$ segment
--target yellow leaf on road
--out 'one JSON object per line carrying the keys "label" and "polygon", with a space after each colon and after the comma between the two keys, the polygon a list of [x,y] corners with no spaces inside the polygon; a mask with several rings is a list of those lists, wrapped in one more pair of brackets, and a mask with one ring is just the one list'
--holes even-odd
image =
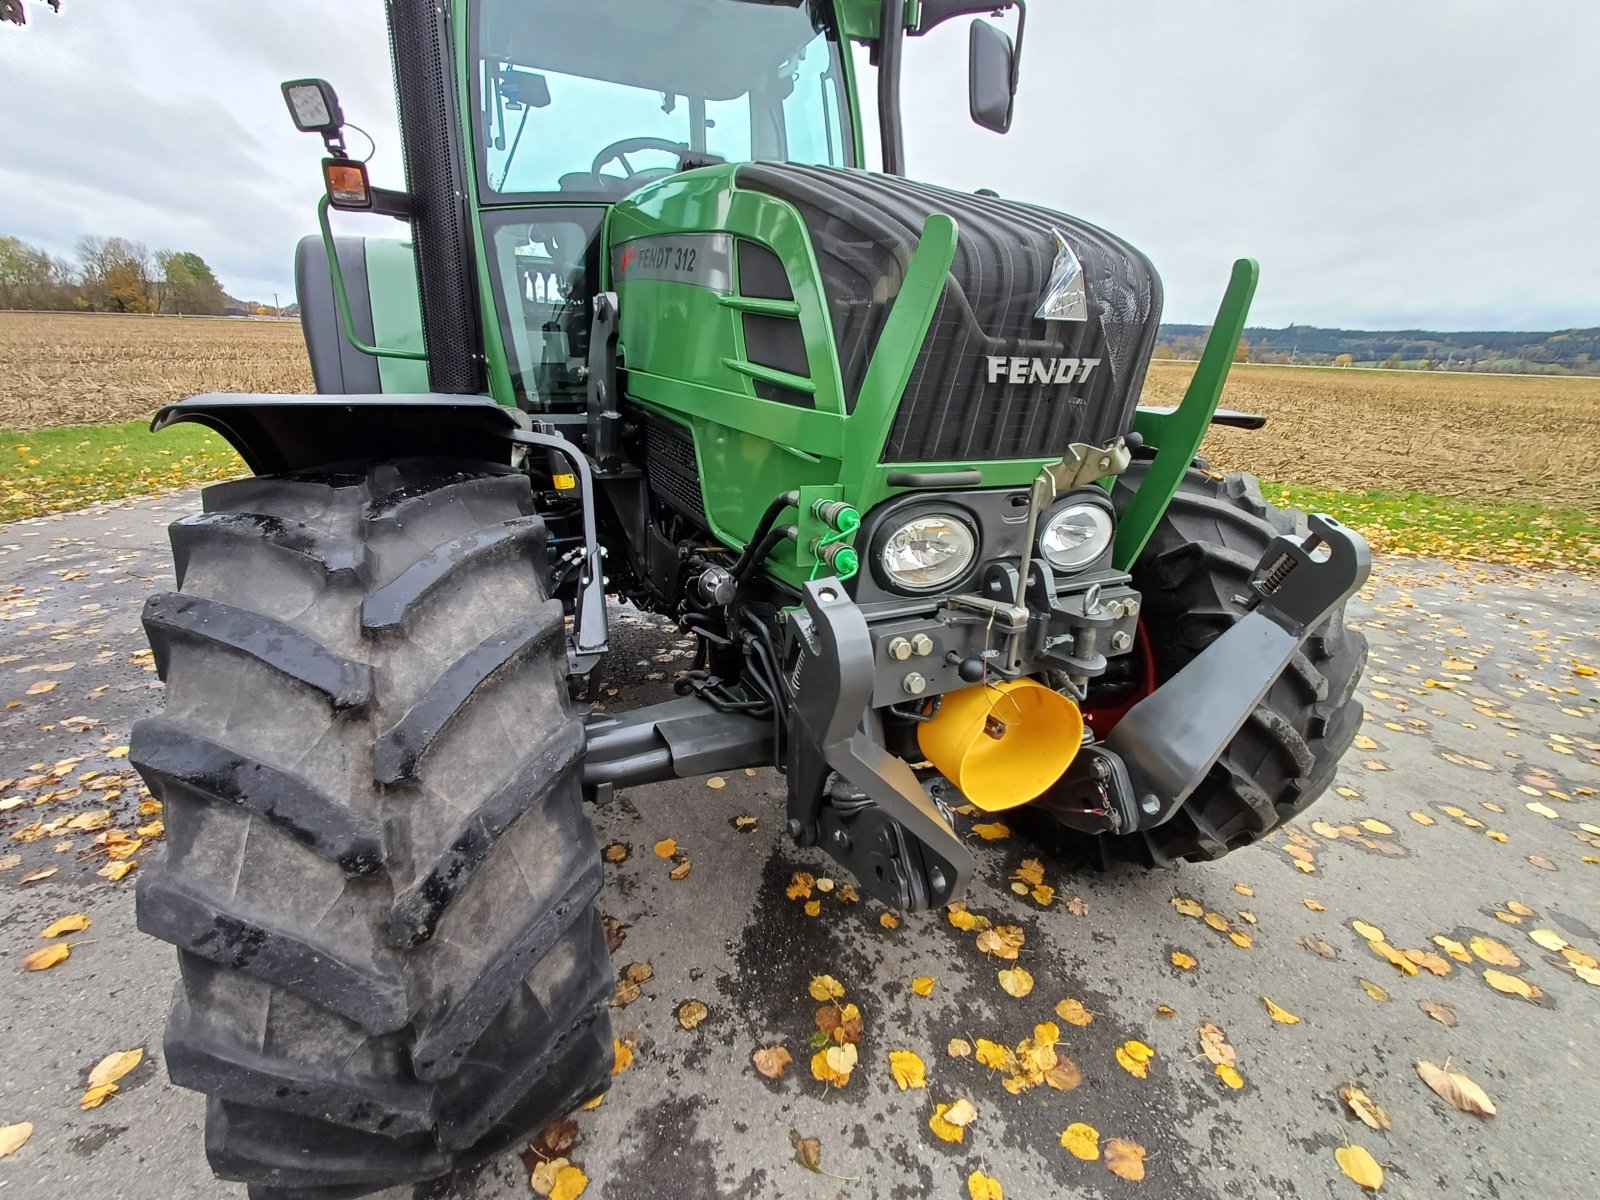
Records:
{"label": "yellow leaf on road", "polygon": [[1261,997],[1273,1021],[1292,1025],[1301,1023],[1301,1018],[1278,1005],[1268,997]]}
{"label": "yellow leaf on road", "polygon": [[675,839],[667,838],[656,843],[653,848],[655,854],[662,859],[671,859],[677,851],[677,844]]}
{"label": "yellow leaf on road", "polygon": [[579,1168],[570,1164],[561,1168],[555,1177],[554,1184],[549,1193],[549,1200],[577,1200],[586,1190],[589,1180],[585,1173]]}
{"label": "yellow leaf on road", "polygon": [[1409,818],[1421,826],[1431,826],[1437,823],[1432,816],[1420,811],[1413,811],[1409,813]]}
{"label": "yellow leaf on road", "polygon": [[1056,1014],[1065,1022],[1076,1027],[1086,1027],[1092,1023],[1094,1017],[1079,1000],[1069,998],[1059,1002],[1055,1009]]}
{"label": "yellow leaf on road", "polygon": [[1359,1186],[1369,1191],[1378,1191],[1383,1187],[1384,1175],[1382,1168],[1368,1151],[1359,1145],[1350,1144],[1339,1148],[1335,1151],[1336,1161],[1344,1173]]}
{"label": "yellow leaf on road", "polygon": [[811,1060],[811,1070],[814,1077],[821,1081],[841,1088],[849,1082],[850,1076],[858,1062],[858,1051],[854,1044],[847,1043],[829,1047],[816,1053]]}
{"label": "yellow leaf on road", "polygon": [[970,1200],[1004,1200],[1004,1192],[1002,1186],[995,1178],[975,1170],[969,1175],[967,1183]]}
{"label": "yellow leaf on road", "polygon": [[1033,976],[1026,970],[1019,967],[1014,969],[1005,969],[998,972],[998,980],[1002,989],[1012,996],[1020,999],[1030,994],[1034,986]]}
{"label": "yellow leaf on road", "polygon": [[901,922],[898,916],[891,912],[880,913],[879,922],[884,929],[892,931],[900,926]]}
{"label": "yellow leaf on road", "polygon": [[1487,937],[1479,936],[1471,939],[1470,943],[1471,951],[1484,961],[1499,967],[1520,967],[1523,963],[1510,948],[1499,942]]}
{"label": "yellow leaf on road", "polygon": [[1079,1122],[1068,1126],[1061,1135],[1060,1144],[1076,1157],[1084,1161],[1094,1161],[1100,1158],[1099,1134],[1095,1127]]}
{"label": "yellow leaf on road", "polygon": [[846,993],[843,985],[836,979],[829,975],[822,975],[811,978],[809,992],[812,998],[820,1002],[841,998]]}
{"label": "yellow leaf on road", "polygon": [[1155,1055],[1153,1048],[1136,1040],[1129,1040],[1115,1050],[1115,1056],[1118,1063],[1131,1074],[1141,1079],[1148,1078],[1148,1064]]}
{"label": "yellow leaf on road", "polygon": [[80,913],[62,917],[45,928],[40,936],[46,938],[55,938],[67,933],[77,932],[87,929],[92,922],[88,916]]}
{"label": "yellow leaf on road", "polygon": [[889,1051],[891,1075],[902,1091],[910,1089],[919,1089],[926,1087],[926,1069],[923,1060],[914,1052],[907,1050]]}
{"label": "yellow leaf on road", "polygon": [[1386,1112],[1361,1089],[1352,1085],[1343,1085],[1338,1090],[1338,1096],[1363,1123],[1375,1130],[1386,1130],[1391,1128],[1391,1122]]}
{"label": "yellow leaf on road", "polygon": [[88,1078],[89,1087],[95,1087],[115,1082],[136,1068],[143,1061],[144,1051],[141,1047],[130,1050],[112,1053],[101,1059],[92,1070]]}
{"label": "yellow leaf on road", "polygon": [[1436,935],[1431,940],[1458,962],[1470,964],[1472,961],[1472,957],[1461,943],[1442,935]]}
{"label": "yellow leaf on road", "polygon": [[1537,987],[1518,977],[1505,972],[1491,969],[1485,972],[1484,977],[1485,982],[1496,991],[1533,1000],[1542,994]]}
{"label": "yellow leaf on road", "polygon": [[693,1030],[706,1019],[709,1014],[707,1006],[698,1000],[689,1000],[680,1005],[677,1011],[677,1018],[681,1027],[686,1030]]}
{"label": "yellow leaf on road", "polygon": [[1364,921],[1356,920],[1351,922],[1352,928],[1368,942],[1379,942],[1387,940],[1382,930]]}
{"label": "yellow leaf on road", "polygon": [[1236,1068],[1228,1064],[1216,1064],[1215,1073],[1228,1087],[1238,1090],[1244,1088],[1244,1080]]}
{"label": "yellow leaf on road", "polygon": [[971,831],[983,840],[999,840],[1009,837],[1011,832],[1008,826],[1000,822],[974,824]]}
{"label": "yellow leaf on road", "polygon": [[633,1047],[630,1043],[614,1038],[614,1061],[611,1073],[614,1077],[624,1071],[631,1065],[634,1055]]}
{"label": "yellow leaf on road", "polygon": [[912,990],[915,995],[926,998],[931,995],[935,987],[935,979],[931,977],[917,977],[912,982]]}
{"label": "yellow leaf on road", "polygon": [[118,1091],[118,1085],[114,1083],[107,1083],[89,1088],[80,1099],[80,1110],[87,1111],[100,1107],[110,1096]]}
{"label": "yellow leaf on road", "polygon": [[1176,896],[1170,901],[1180,915],[1192,917],[1202,917],[1205,911],[1202,905],[1191,899]]}
{"label": "yellow leaf on road", "polygon": [[978,1115],[977,1109],[969,1099],[961,1098],[949,1105],[943,1115],[945,1120],[951,1124],[963,1128],[970,1124]]}
{"label": "yellow leaf on road", "polygon": [[1103,1148],[1104,1161],[1108,1169],[1120,1178],[1132,1182],[1142,1181],[1145,1177],[1145,1165],[1146,1151],[1144,1147],[1130,1139],[1114,1138],[1106,1142]]}
{"label": "yellow leaf on road", "polygon": [[34,1129],[33,1122],[22,1122],[0,1127],[0,1158],[4,1158],[14,1153],[28,1141]]}
{"label": "yellow leaf on road", "polygon": [[1369,980],[1362,978],[1359,982],[1364,991],[1373,999],[1380,1002],[1386,1002],[1390,999],[1388,993],[1380,986]]}
{"label": "yellow leaf on road", "polygon": [[980,1064],[992,1070],[1007,1070],[1013,1061],[1013,1054],[1008,1046],[979,1037],[976,1041],[975,1058]]}
{"label": "yellow leaf on road", "polygon": [[929,1120],[929,1126],[933,1133],[942,1140],[952,1143],[962,1143],[964,1139],[964,1125],[947,1120],[947,1115],[954,1105],[940,1103],[936,1105],[935,1110]]}
{"label": "yellow leaf on road", "polygon": [[769,1079],[778,1079],[784,1076],[792,1060],[792,1056],[786,1047],[780,1044],[759,1048],[753,1052],[752,1059],[754,1066],[760,1074]]}
{"label": "yellow leaf on road", "polygon": [[962,1038],[951,1038],[947,1045],[947,1054],[952,1057],[967,1057],[973,1053],[973,1047],[968,1041]]}
{"label": "yellow leaf on road", "polygon": [[59,942],[34,951],[22,958],[22,966],[25,971],[36,972],[47,970],[67,960],[70,956],[70,943]]}
{"label": "yellow leaf on road", "polygon": [[1382,835],[1389,835],[1395,831],[1387,824],[1374,818],[1367,818],[1360,822],[1361,827],[1371,833]]}
{"label": "yellow leaf on road", "polygon": [[1427,1086],[1458,1110],[1483,1117],[1491,1117],[1497,1113],[1496,1106],[1479,1085],[1464,1074],[1448,1071],[1428,1061],[1417,1061],[1414,1066],[1419,1076]]}
{"label": "yellow leaf on road", "polygon": [[1171,964],[1181,970],[1192,970],[1197,964],[1197,960],[1191,956],[1180,951],[1173,951],[1170,956]]}

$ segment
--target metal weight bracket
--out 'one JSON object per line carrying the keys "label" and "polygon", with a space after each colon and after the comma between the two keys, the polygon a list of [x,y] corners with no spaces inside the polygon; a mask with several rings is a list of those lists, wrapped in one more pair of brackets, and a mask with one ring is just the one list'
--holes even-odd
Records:
{"label": "metal weight bracket", "polygon": [[1279,535],[1269,544],[1248,584],[1250,610],[1157,690],[1130,709],[1107,738],[1104,745],[1124,761],[1131,780],[1139,828],[1152,828],[1169,820],[1208,773],[1310,633],[1364,584],[1371,572],[1371,554],[1362,536],[1323,515],[1310,515],[1307,535]]}
{"label": "metal weight bracket", "polygon": [[[800,654],[791,679],[796,698],[789,742],[790,824],[802,843],[817,843],[855,875],[863,889],[889,905],[909,911],[938,906],[964,893],[973,870],[973,858],[908,765],[883,747],[870,708],[875,673],[873,647],[866,620],[835,577],[809,581],[803,587],[803,609],[788,622]],[[819,801],[828,772],[837,773],[833,802]]]}

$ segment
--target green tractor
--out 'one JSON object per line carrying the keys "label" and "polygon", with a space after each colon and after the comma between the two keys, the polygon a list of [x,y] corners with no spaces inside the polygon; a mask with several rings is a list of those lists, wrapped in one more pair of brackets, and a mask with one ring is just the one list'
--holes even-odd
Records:
{"label": "green tractor", "polygon": [[[1192,386],[1174,410],[1137,406],[1161,311],[1161,284],[1145,256],[1100,228],[1028,203],[914,183],[903,176],[899,75],[906,47],[949,19],[994,11],[1018,30],[972,21],[969,106],[978,124],[1003,133],[1011,123],[1025,10],[1012,0],[387,0],[407,188],[379,189],[345,148],[338,99],[322,80],[284,85],[295,124],[325,138],[322,232],[299,247],[299,295],[317,396],[205,395],[162,410],[154,427],[198,421],[231,441],[255,477],[214,486],[171,531],[178,591],[151,599],[143,617],[167,691],[165,711],[134,729],[132,759],[166,807],[169,853],[140,882],[139,926],[178,947],[181,979],[165,1042],[171,1078],[209,1096],[206,1142],[212,1168],[262,1197],[334,1198],[437,1177],[491,1154],[605,1090],[613,1058],[599,850],[584,805],[654,781],[767,765],[787,780],[786,828],[895,910],[920,911],[961,899],[975,866],[952,809],[1019,810],[1050,850],[1106,863],[1212,859],[1259,839],[1320,795],[1357,730],[1365,645],[1342,611],[1371,568],[1364,541],[1331,519],[1272,508],[1249,476],[1220,476],[1195,456],[1209,424],[1261,425],[1217,405],[1256,280],[1254,263],[1238,263]],[[583,711],[570,697],[608,652],[608,596],[676,620],[700,648],[674,700],[616,714]],[[883,173],[867,172],[856,43],[875,66]],[[407,223],[404,240],[334,237],[330,209],[375,212]]]}

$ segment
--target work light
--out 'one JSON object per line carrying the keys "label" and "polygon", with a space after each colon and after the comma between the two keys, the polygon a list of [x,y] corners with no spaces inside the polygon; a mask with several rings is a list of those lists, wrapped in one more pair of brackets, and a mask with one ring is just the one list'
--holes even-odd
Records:
{"label": "work light", "polygon": [[1039,540],[1039,551],[1051,566],[1063,571],[1077,571],[1099,560],[1110,545],[1115,530],[1110,513],[1102,506],[1088,502],[1074,502],[1059,509],[1046,518]]}
{"label": "work light", "polygon": [[977,539],[970,525],[953,515],[925,513],[908,519],[894,530],[884,542],[880,554],[880,565],[884,574],[895,586],[908,591],[927,591],[950,583],[965,574],[976,555]]}

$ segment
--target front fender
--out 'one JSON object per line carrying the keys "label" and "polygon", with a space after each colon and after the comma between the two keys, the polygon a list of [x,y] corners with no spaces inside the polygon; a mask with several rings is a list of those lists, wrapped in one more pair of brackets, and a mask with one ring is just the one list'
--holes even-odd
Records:
{"label": "front fender", "polygon": [[255,475],[295,472],[341,463],[417,457],[438,457],[511,464],[512,434],[520,429],[519,413],[486,397],[435,393],[328,395],[209,393],[161,408],[151,423],[153,433],[179,423],[197,423],[218,432],[237,451]]}

